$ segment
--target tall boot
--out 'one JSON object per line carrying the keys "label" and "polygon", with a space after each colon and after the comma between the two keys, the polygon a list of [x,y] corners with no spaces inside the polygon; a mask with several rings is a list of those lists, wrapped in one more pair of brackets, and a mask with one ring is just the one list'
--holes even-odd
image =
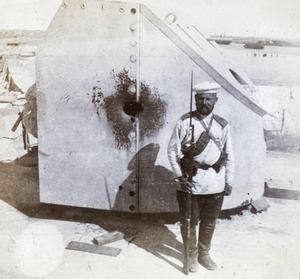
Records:
{"label": "tall boot", "polygon": [[216,223],[215,219],[205,219],[200,222],[199,232],[198,245],[198,262],[203,266],[209,270],[215,270],[217,267],[216,263],[210,258],[209,251],[211,246],[211,242],[215,227],[215,223]]}
{"label": "tall boot", "polygon": [[[189,247],[189,271],[193,273],[197,272],[199,268],[198,259],[198,251],[196,233],[196,224],[195,226],[191,226],[190,230]],[[181,233],[183,241],[184,244],[186,241],[186,231],[184,227],[182,225],[181,228]]]}

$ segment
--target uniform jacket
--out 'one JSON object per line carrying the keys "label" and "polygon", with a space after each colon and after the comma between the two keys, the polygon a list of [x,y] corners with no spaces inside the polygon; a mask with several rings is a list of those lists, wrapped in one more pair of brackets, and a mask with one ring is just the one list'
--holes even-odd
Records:
{"label": "uniform jacket", "polygon": [[[209,133],[211,138],[202,153],[194,157],[194,160],[198,162],[201,167],[202,164],[212,166],[219,159],[221,151],[222,150],[226,152],[228,156],[225,166],[218,173],[212,168],[205,170],[199,168],[196,175],[193,178],[193,185],[192,194],[213,194],[222,192],[225,186],[225,182],[232,186],[233,178],[234,162],[231,138],[229,126],[226,120],[212,113],[204,118],[195,110],[192,114],[192,123],[194,126],[194,140],[196,141],[205,130],[200,121],[201,117],[207,128],[209,126],[209,122],[213,117],[211,128]],[[169,142],[168,149],[168,156],[175,178],[182,176],[182,173],[179,162],[183,155],[181,151],[181,147],[187,147],[191,145],[191,137],[192,137],[190,125],[190,113],[187,113],[178,120],[176,124]],[[181,189],[179,182],[178,184],[179,189]]]}

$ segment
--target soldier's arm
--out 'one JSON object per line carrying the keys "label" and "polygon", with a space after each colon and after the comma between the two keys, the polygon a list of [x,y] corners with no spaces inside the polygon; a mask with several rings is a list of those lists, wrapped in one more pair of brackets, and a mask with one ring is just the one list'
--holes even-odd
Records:
{"label": "soldier's arm", "polygon": [[178,178],[182,176],[182,172],[179,163],[181,148],[181,142],[183,137],[181,129],[182,123],[180,119],[176,124],[176,125],[171,136],[168,147],[168,156],[170,164],[172,168],[173,172],[175,178]]}
{"label": "soldier's arm", "polygon": [[234,168],[234,158],[232,144],[231,131],[230,133],[229,125],[226,127],[227,131],[226,139],[224,145],[224,150],[227,154],[226,168],[226,175],[225,180],[226,184],[232,186],[233,182]]}

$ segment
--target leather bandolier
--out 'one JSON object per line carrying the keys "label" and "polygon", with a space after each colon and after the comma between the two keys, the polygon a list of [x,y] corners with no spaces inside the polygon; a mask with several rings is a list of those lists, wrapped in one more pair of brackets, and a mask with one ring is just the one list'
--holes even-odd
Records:
{"label": "leather bandolier", "polygon": [[182,152],[184,156],[180,161],[180,165],[184,176],[188,175],[191,159],[190,161],[191,156],[193,157],[197,156],[202,153],[208,144],[210,140],[213,140],[220,150],[220,155],[218,160],[212,165],[206,165],[200,164],[196,161],[193,161],[193,176],[197,175],[197,170],[200,168],[204,170],[209,170],[207,169],[212,168],[218,173],[225,164],[228,156],[226,152],[224,152],[214,140],[209,133],[212,125],[213,119],[218,116],[214,115],[211,119],[208,127],[206,128],[205,124],[204,124],[203,120],[200,120],[201,123],[205,130],[200,136],[196,143],[195,143],[193,147],[191,146],[184,148],[181,149]]}

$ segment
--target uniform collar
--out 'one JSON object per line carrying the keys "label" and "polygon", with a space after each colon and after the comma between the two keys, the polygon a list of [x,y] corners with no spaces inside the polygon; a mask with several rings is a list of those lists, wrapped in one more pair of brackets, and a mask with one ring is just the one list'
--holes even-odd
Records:
{"label": "uniform collar", "polygon": [[196,109],[196,116],[199,120],[203,120],[205,122],[209,122],[213,116],[213,112],[212,112],[208,115],[201,115]]}

